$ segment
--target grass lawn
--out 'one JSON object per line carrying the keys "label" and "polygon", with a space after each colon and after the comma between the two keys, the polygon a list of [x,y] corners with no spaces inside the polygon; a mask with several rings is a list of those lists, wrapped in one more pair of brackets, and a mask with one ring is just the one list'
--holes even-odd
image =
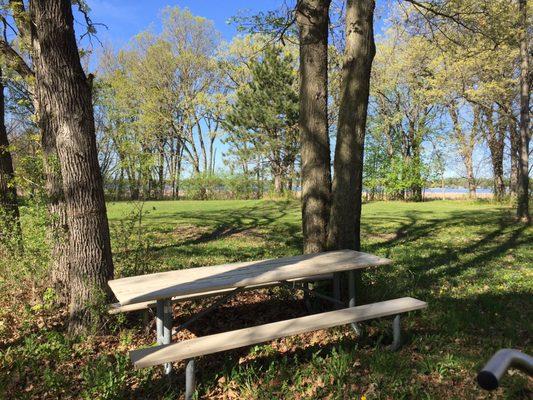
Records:
{"label": "grass lawn", "polygon": [[[433,201],[424,203],[378,202],[363,205],[363,250],[393,259],[395,265],[364,272],[366,301],[377,301],[404,296],[412,296],[429,302],[429,309],[404,317],[407,344],[396,354],[383,349],[391,339],[390,320],[374,321],[365,325],[366,336],[359,339],[346,327],[279,340],[259,346],[203,357],[198,360],[198,398],[323,399],[450,399],[531,399],[532,380],[520,373],[511,373],[498,391],[488,394],[478,389],[474,380],[477,370],[498,348],[511,347],[533,353],[531,338],[533,314],[533,229],[513,222],[511,209],[489,203],[458,201]],[[86,338],[66,338],[63,334],[64,311],[49,305],[46,292],[37,303],[22,305],[13,297],[1,301],[0,318],[0,398],[179,398],[183,389],[183,364],[177,364],[178,382],[174,390],[161,377],[160,367],[134,372],[126,356],[127,350],[152,343],[154,332],[147,332],[140,316],[130,315],[110,319],[106,335],[98,332]],[[108,204],[117,276],[125,276],[164,270],[301,254],[300,210],[298,201],[172,201]],[[285,290],[272,289],[275,299],[267,303],[267,290],[242,294],[215,314],[200,321],[180,338],[273,321],[304,313],[303,303]],[[188,303],[175,308],[176,315],[185,315],[211,301]],[[23,223],[30,224],[32,219],[27,215]]]}

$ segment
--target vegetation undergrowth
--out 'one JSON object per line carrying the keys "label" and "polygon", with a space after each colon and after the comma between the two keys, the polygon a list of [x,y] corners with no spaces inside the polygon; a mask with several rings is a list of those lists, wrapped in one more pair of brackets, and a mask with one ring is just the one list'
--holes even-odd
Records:
{"label": "vegetation undergrowth", "polygon": [[[422,203],[372,202],[363,206],[363,250],[393,259],[394,265],[364,272],[367,301],[377,301],[409,295],[429,302],[428,310],[411,314],[402,320],[407,344],[396,354],[384,350],[391,339],[390,319],[365,324],[366,335],[358,340],[348,327],[296,336],[249,348],[207,356],[198,360],[198,398],[327,399],[426,399],[531,398],[531,380],[523,374],[513,372],[503,380],[502,387],[490,395],[478,389],[474,379],[477,371],[493,352],[504,346],[533,352],[530,339],[533,304],[532,290],[533,228],[514,223],[512,209],[487,202],[463,201],[434,201]],[[148,398],[173,399],[183,395],[183,364],[176,364],[176,384],[170,387],[158,368],[134,371],[126,351],[153,343],[154,335],[141,316],[134,314],[108,318],[105,329],[85,337],[67,337],[65,324],[66,310],[53,306],[53,292],[45,286],[46,245],[43,212],[35,205],[22,206],[23,229],[32,229],[31,243],[24,243],[26,255],[1,263],[0,336],[0,398],[30,399],[57,398],[110,399]],[[108,204],[117,276],[127,276],[164,270],[291,255],[301,253],[300,210],[297,200],[244,201],[172,201]],[[199,321],[183,338],[275,320],[305,311],[298,296],[291,301],[291,293],[276,291],[270,303],[266,292],[250,292],[239,296],[208,319]],[[180,319],[205,303],[178,305],[176,312]]]}

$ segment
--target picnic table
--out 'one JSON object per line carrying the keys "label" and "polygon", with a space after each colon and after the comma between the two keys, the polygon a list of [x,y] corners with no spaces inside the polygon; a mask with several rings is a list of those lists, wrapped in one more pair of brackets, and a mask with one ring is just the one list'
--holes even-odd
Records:
{"label": "picnic table", "polygon": [[[282,337],[391,315],[395,316],[394,323],[394,340],[393,347],[399,345],[400,333],[400,313],[427,307],[425,302],[407,297],[355,307],[354,270],[391,264],[391,260],[366,253],[349,250],[341,250],[321,253],[265,260],[177,270],[124,278],[109,281],[109,285],[118,300],[109,310],[113,313],[137,310],[152,307],[156,308],[157,346],[130,351],[130,356],[136,368],[164,364],[166,374],[171,374],[171,361],[188,360],[186,371],[186,399],[191,398],[194,390],[194,357],[267,341]],[[348,308],[237,330],[206,336],[171,344],[173,329],[172,303],[206,296],[223,295],[217,302],[174,329],[174,333],[202,317],[240,291],[277,285],[288,285],[302,290],[308,295],[314,295],[346,308],[339,298],[332,298],[313,291],[304,284],[309,281],[331,279],[332,274],[337,274],[345,271],[349,272],[350,299]]]}

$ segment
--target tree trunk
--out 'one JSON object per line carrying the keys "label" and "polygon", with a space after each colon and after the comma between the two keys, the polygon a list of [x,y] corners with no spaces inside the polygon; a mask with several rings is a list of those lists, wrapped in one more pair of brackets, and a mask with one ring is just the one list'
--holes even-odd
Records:
{"label": "tree trunk", "polygon": [[510,174],[509,193],[511,198],[516,201],[517,193],[518,190],[519,166],[518,158],[519,154],[519,144],[520,140],[519,133],[517,126],[515,122],[512,118],[509,118],[508,125],[509,125],[510,147]]}
{"label": "tree trunk", "polygon": [[22,250],[22,241],[19,209],[13,164],[7,132],[5,124],[5,106],[4,87],[2,73],[0,68],[0,217],[2,220],[0,227],[0,242],[7,246],[11,250]]}
{"label": "tree trunk", "polygon": [[519,180],[517,200],[517,218],[521,221],[527,223],[531,222],[529,211],[529,139],[529,83],[528,79],[529,71],[529,62],[527,24],[527,0],[519,0],[519,5],[521,17],[520,52],[521,61],[520,68],[520,131],[519,154],[518,160],[519,162]]}
{"label": "tree trunk", "polygon": [[362,199],[362,181],[364,144],[369,93],[371,67],[375,52],[375,48],[373,32],[373,15],[375,4],[373,0],[366,1],[348,0],[346,11],[346,33],[345,50],[342,70],[341,93],[334,164],[334,172],[331,213],[328,242],[328,247],[334,249],[349,249],[360,250],[360,222]]}
{"label": "tree trunk", "polygon": [[69,231],[70,285],[70,319],[69,330],[74,333],[86,330],[99,320],[96,306],[106,299],[110,293],[107,281],[114,276],[109,233],[101,174],[98,164],[90,83],[84,73],[81,65],[74,32],[71,2],[67,0],[32,0],[29,5],[32,24],[32,34],[39,48],[38,60],[34,60],[36,83],[38,87],[39,104],[52,112],[48,116],[55,120],[57,128],[56,145],[63,183]]}
{"label": "tree trunk", "polygon": [[312,253],[325,251],[327,243],[327,230],[330,208],[331,185],[330,146],[329,140],[327,103],[328,98],[328,16],[330,0],[301,0],[297,2],[296,19],[299,29],[300,57],[300,88],[299,127],[301,136],[302,188],[302,209],[303,247],[304,253]]}
{"label": "tree trunk", "polygon": [[474,113],[472,125],[469,136],[464,132],[459,121],[458,112],[456,103],[452,101],[448,105],[448,109],[453,125],[454,138],[458,145],[461,158],[465,167],[467,181],[469,193],[469,198],[476,198],[476,189],[473,162],[473,154],[476,141],[476,138],[479,121],[479,109],[474,107]]}
{"label": "tree trunk", "polygon": [[160,143],[159,163],[158,168],[158,179],[159,193],[158,195],[159,199],[163,199],[165,194],[165,183],[164,164],[165,160],[164,153],[164,143]]}
{"label": "tree trunk", "polygon": [[274,191],[276,194],[277,195],[281,195],[283,192],[283,178],[282,173],[278,170],[277,169],[274,173]]}
{"label": "tree trunk", "polygon": [[115,201],[117,201],[121,200],[124,196],[123,197],[124,187],[124,168],[120,166],[120,173],[119,171],[118,181],[116,184],[115,197]]}
{"label": "tree trunk", "polygon": [[505,198],[505,186],[503,178],[503,157],[505,133],[505,126],[503,123],[503,117],[500,115],[497,126],[495,124],[493,120],[493,109],[486,109],[487,127],[487,141],[491,157],[491,161],[493,174],[493,186],[494,200],[500,202]]}
{"label": "tree trunk", "polygon": [[420,182],[422,181],[421,170],[422,164],[421,160],[420,147],[420,140],[417,134],[416,125],[414,122],[410,122],[409,137],[411,152],[411,162],[413,166],[414,170],[415,178],[416,183],[413,183],[410,188],[411,192],[411,200],[417,202],[422,201],[422,188]]}
{"label": "tree trunk", "polygon": [[48,223],[47,239],[51,247],[51,260],[50,273],[51,283],[60,304],[68,304],[70,297],[70,272],[69,249],[69,232],[67,218],[67,213],[60,169],[56,147],[56,136],[57,129],[52,119],[50,109],[44,103],[41,107],[38,100],[39,96],[39,90],[36,86],[36,98],[34,102],[39,125],[41,132],[41,144],[43,152],[43,165],[45,181],[45,191],[47,199]]}
{"label": "tree trunk", "polygon": [[471,154],[470,153],[470,157],[465,158],[464,161],[466,169],[467,180],[468,190],[469,192],[468,197],[471,198],[475,198],[476,196],[476,187],[473,166],[473,162]]}

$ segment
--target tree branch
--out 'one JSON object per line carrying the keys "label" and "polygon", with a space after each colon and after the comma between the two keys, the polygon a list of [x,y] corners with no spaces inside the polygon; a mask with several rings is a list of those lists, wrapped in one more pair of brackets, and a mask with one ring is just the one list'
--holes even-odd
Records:
{"label": "tree branch", "polygon": [[19,36],[23,39],[26,37],[29,37],[30,26],[29,25],[29,19],[26,12],[24,5],[23,0],[9,0],[9,4],[12,10],[13,15],[13,19],[14,19],[19,32]]}
{"label": "tree branch", "polygon": [[0,53],[4,58],[7,66],[15,71],[19,74],[25,79],[35,76],[33,71],[19,54],[7,43],[3,40],[0,40]]}

